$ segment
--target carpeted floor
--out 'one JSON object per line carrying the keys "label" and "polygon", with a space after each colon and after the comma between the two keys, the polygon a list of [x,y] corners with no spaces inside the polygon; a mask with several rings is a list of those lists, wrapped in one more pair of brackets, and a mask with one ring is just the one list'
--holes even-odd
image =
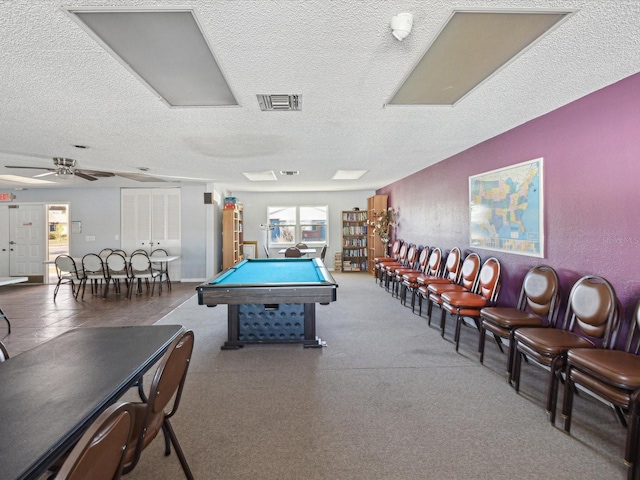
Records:
{"label": "carpeted floor", "polygon": [[[576,398],[571,436],[549,423],[544,410],[545,370],[524,363],[520,395],[505,380],[506,357],[488,339],[484,366],[477,361],[477,329],[463,328],[459,354],[451,342],[452,322],[448,321],[446,338],[384,290],[366,273],[336,273],[339,300],[327,306],[317,306],[317,331],[328,347],[304,350],[300,345],[259,345],[228,352],[219,350],[226,339],[226,305],[210,308],[198,306],[196,296],[159,321],[164,324],[181,324],[195,331],[196,345],[183,399],[173,424],[196,479],[330,480],[419,479],[624,479],[626,472],[623,462],[625,432],[611,409],[583,395]],[[163,442],[158,438],[144,453],[138,468],[126,477],[132,480],[184,479],[176,456],[163,457]]]}

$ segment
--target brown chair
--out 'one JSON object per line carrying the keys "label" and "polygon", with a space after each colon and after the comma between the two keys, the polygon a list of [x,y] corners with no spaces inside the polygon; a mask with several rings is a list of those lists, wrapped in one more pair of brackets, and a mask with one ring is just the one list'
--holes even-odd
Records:
{"label": "brown chair", "polygon": [[393,242],[390,256],[374,257],[374,273],[376,282],[381,281],[382,269],[381,271],[383,265],[388,262],[397,262],[400,254],[400,250],[404,242],[400,239],[397,239]]}
{"label": "brown chair", "polygon": [[468,291],[475,292],[479,277],[481,266],[481,261],[479,255],[475,253],[470,253],[465,259],[462,264],[459,278],[456,283],[430,283],[426,288],[426,292],[428,296],[428,311],[427,309],[428,324],[431,325],[432,312],[434,306],[441,309],[440,328],[442,338],[445,334],[445,327],[446,313],[442,308],[442,293],[449,291]]}
{"label": "brown chair", "polygon": [[133,428],[133,404],[124,402],[113,405],[105,410],[93,423],[76,444],[65,459],[55,477],[56,480],[116,480],[121,478],[125,451]]}
{"label": "brown chair", "polygon": [[417,268],[403,274],[400,295],[400,299],[402,304],[406,305],[406,300],[407,292],[411,292],[411,299],[412,311],[414,310],[416,293],[418,286],[418,278],[422,278],[426,275],[440,276],[442,267],[442,253],[440,248],[436,248],[430,249],[426,246],[421,252]]}
{"label": "brown chair", "polygon": [[501,268],[500,263],[496,258],[492,257],[485,261],[480,271],[477,285],[475,291],[446,291],[441,294],[442,302],[442,311],[456,316],[456,325],[454,337],[455,348],[458,352],[461,327],[465,318],[473,321],[476,328],[480,329],[480,315],[483,307],[495,305],[501,286]]}
{"label": "brown chair", "polygon": [[625,456],[625,462],[629,468],[630,478],[637,478],[632,474],[637,470],[638,424],[638,396],[640,392],[640,302],[638,302],[633,313],[632,320],[623,350],[592,348],[573,348],[568,350],[566,362],[564,399],[562,415],[564,419],[564,430],[569,434],[571,425],[573,397],[576,385],[611,405],[623,425],[627,427],[627,441]]}
{"label": "brown chair", "polygon": [[290,247],[285,250],[284,256],[288,258],[298,258],[302,256],[301,252],[300,251],[297,247]]}
{"label": "brown chair", "polygon": [[[453,247],[449,253],[444,268],[439,275],[430,275],[426,273],[417,277],[417,289],[415,293],[418,299],[419,307],[419,314],[421,317],[422,311],[422,299],[428,299],[428,288],[430,284],[453,284],[458,282],[461,274],[461,268],[462,264],[461,255],[461,250],[457,247]],[[412,312],[414,311],[415,305],[412,303]],[[430,316],[429,323],[430,325]]]}
{"label": "brown chair", "polygon": [[391,268],[387,272],[386,280],[388,289],[392,294],[392,296],[398,296],[398,287],[402,280],[402,275],[407,272],[413,271],[418,268],[418,263],[422,248],[422,247],[415,244],[411,244],[408,250],[406,259],[403,265]]}
{"label": "brown chair", "polygon": [[[308,249],[308,248],[307,244],[300,242],[296,244],[295,247],[299,249]],[[303,256],[307,254],[306,253],[302,253],[301,251],[301,255]]]}
{"label": "brown chair", "polygon": [[513,362],[513,335],[516,328],[525,327],[533,327],[554,326],[558,316],[560,301],[560,289],[559,280],[556,272],[552,267],[545,265],[538,265],[528,271],[523,280],[518,302],[516,307],[486,307],[481,310],[480,338],[478,350],[480,354],[480,363],[483,363],[486,335],[488,331],[493,335],[499,348],[502,352],[502,339],[508,339],[507,374],[511,374]]}
{"label": "brown chair", "polygon": [[514,355],[512,377],[515,389],[519,392],[521,367],[521,361],[523,356],[549,371],[547,391],[546,410],[549,414],[551,424],[555,423],[558,386],[565,364],[568,350],[579,348],[609,347],[614,332],[619,320],[619,311],[617,297],[611,285],[604,278],[593,275],[587,275],[578,280],[572,288],[569,296],[565,319],[561,328],[517,328],[514,334]]}
{"label": "brown chair", "polygon": [[390,277],[389,272],[396,268],[406,266],[406,262],[409,251],[411,244],[407,243],[403,243],[400,250],[399,254],[396,260],[391,262],[383,262],[380,268],[381,270],[380,286],[384,286],[388,291]]}
{"label": "brown chair", "polygon": [[[135,468],[139,461],[142,452],[154,439],[161,430],[165,435],[165,456],[170,454],[169,440],[173,446],[186,477],[191,480],[193,476],[171,424],[170,419],[178,409],[182,394],[194,345],[194,335],[192,331],[188,330],[182,333],[171,345],[161,360],[157,368],[147,395],[142,395],[143,402],[133,403],[134,421],[134,426],[125,455],[125,465],[122,473],[129,473]],[[164,411],[174,399],[169,413]]]}
{"label": "brown chair", "polygon": [[9,359],[9,354],[4,344],[0,341],[0,362],[4,362],[5,360]]}

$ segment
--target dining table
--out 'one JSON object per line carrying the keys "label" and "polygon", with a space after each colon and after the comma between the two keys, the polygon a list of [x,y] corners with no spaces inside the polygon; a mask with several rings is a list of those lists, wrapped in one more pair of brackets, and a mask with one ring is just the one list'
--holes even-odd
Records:
{"label": "dining table", "polygon": [[[29,280],[28,277],[23,277],[15,276],[13,277],[0,277],[0,286],[2,286],[20,283],[26,282]],[[0,305],[0,319],[4,319],[8,326],[8,333],[11,333],[11,324],[9,319],[5,312],[4,312]]]}
{"label": "dining table", "polygon": [[0,480],[39,479],[55,461],[71,448],[99,415],[139,381],[146,372],[159,361],[172,343],[184,329],[181,325],[155,325],[151,326],[82,327],[71,330],[0,363],[0,404],[2,411],[0,420]]}

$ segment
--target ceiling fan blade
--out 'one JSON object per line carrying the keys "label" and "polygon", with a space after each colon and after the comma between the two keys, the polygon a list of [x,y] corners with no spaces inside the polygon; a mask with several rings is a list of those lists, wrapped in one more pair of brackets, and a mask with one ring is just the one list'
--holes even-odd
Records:
{"label": "ceiling fan blade", "polygon": [[125,178],[141,182],[165,182],[165,180],[148,175],[140,173],[135,173],[117,172],[116,175]]}
{"label": "ceiling fan blade", "polygon": [[30,169],[47,170],[53,172],[54,172],[57,170],[55,169],[43,167],[39,167],[21,166],[5,166],[5,168],[25,169]]}
{"label": "ceiling fan blade", "polygon": [[97,179],[97,178],[86,174],[77,170],[75,170],[74,173],[74,175],[89,181],[96,181]]}
{"label": "ceiling fan blade", "polygon": [[36,175],[32,178],[38,178],[53,175],[55,175],[56,172],[54,171],[49,171],[51,172]]}
{"label": "ceiling fan blade", "polygon": [[92,170],[80,169],[76,169],[73,171],[77,174],[82,174],[97,177],[111,177],[115,176],[115,174],[111,172],[101,171]]}

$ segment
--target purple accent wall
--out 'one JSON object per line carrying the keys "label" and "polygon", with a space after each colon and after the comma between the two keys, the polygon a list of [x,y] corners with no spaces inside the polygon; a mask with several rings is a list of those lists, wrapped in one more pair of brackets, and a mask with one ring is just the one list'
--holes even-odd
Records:
{"label": "purple accent wall", "polygon": [[501,262],[503,270],[503,286],[499,301],[500,305],[512,305],[516,303],[523,276],[530,267],[544,262],[557,270],[563,286],[563,305],[573,283],[584,274],[601,275],[612,283],[629,318],[640,295],[640,110],[640,73],[623,80],[522,125],[381,189],[376,193],[389,195],[389,205],[399,210],[396,236],[407,241],[449,249],[457,245],[464,251],[469,251],[468,177],[477,174],[544,156],[544,203],[545,255],[543,259],[476,249],[483,260],[495,255]]}

